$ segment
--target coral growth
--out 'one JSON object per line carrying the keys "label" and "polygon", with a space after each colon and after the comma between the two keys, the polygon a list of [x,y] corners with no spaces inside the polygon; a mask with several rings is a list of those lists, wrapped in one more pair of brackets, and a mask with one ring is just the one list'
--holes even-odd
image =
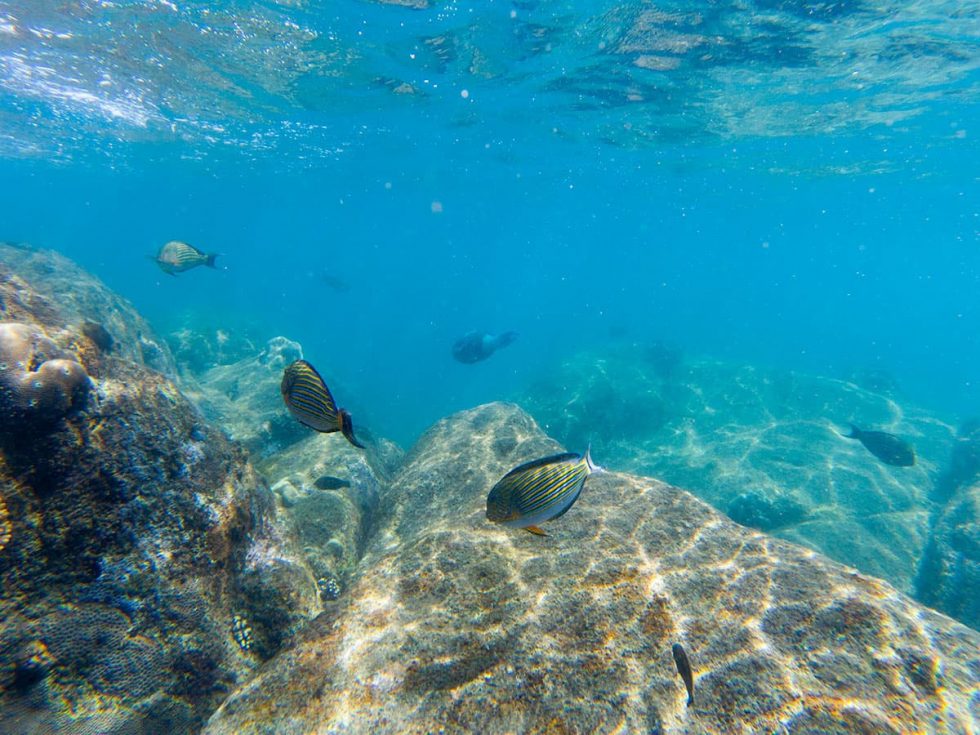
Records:
{"label": "coral growth", "polygon": [[70,358],[51,340],[38,330],[25,324],[8,322],[0,324],[0,430],[8,432],[17,430],[24,422],[34,425],[50,425],[81,405],[91,384],[86,371],[78,362]]}
{"label": "coral growth", "polygon": [[[0,732],[72,733],[196,732],[228,688],[254,665],[227,631],[233,610],[247,616],[255,635],[254,659],[268,657],[322,606],[314,579],[272,495],[239,448],[207,423],[160,368],[172,365],[169,353],[130,306],[60,256],[42,251],[12,252],[0,244],[0,484]],[[107,335],[87,325],[105,325]]]}

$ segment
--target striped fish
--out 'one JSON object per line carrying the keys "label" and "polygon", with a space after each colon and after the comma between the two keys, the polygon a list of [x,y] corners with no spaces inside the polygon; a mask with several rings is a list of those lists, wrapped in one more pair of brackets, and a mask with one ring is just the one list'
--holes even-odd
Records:
{"label": "striped fish", "polygon": [[214,268],[217,253],[207,254],[184,242],[178,241],[170,241],[164,245],[153,259],[164,272],[173,275],[204,265]]}
{"label": "striped fish", "polygon": [[491,490],[487,499],[487,517],[490,521],[511,527],[522,528],[537,535],[547,535],[537,524],[557,518],[567,512],[576,501],[588,476],[601,469],[593,463],[588,449],[585,454],[565,453],[539,459],[521,465],[508,472]]}
{"label": "striped fish", "polygon": [[354,447],[363,448],[354,435],[350,413],[343,409],[339,409],[323,379],[312,365],[304,360],[297,360],[286,367],[281,384],[281,391],[285,404],[292,415],[301,423],[320,432],[328,433],[340,431]]}

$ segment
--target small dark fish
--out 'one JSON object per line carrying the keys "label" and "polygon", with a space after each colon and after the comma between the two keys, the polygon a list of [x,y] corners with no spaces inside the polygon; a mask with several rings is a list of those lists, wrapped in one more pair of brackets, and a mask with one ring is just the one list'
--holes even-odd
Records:
{"label": "small dark fish", "polygon": [[350,286],[348,282],[342,278],[336,275],[325,272],[321,274],[320,279],[327,287],[336,292],[343,293],[350,291]]}
{"label": "small dark fish", "polygon": [[281,391],[285,404],[292,415],[301,423],[320,432],[327,433],[341,431],[351,444],[359,448],[365,447],[356,440],[353,431],[351,416],[348,411],[338,408],[330,392],[322,378],[313,366],[305,360],[297,360],[286,367],[281,384]]}
{"label": "small dark fish", "polygon": [[171,241],[163,245],[155,257],[151,256],[162,270],[167,273],[173,275],[204,265],[215,269],[215,260],[218,256],[217,252],[208,254],[184,242],[178,241]]}
{"label": "small dark fish", "polygon": [[913,466],[916,461],[915,451],[912,445],[900,438],[892,434],[879,431],[864,431],[851,424],[851,434],[843,435],[847,438],[857,439],[876,457],[885,463],[894,466],[904,467]]}
{"label": "small dark fish", "polygon": [[453,358],[462,363],[471,364],[485,360],[498,350],[511,344],[518,336],[517,332],[509,331],[496,336],[474,331],[466,334],[455,342],[452,349]]}
{"label": "small dark fish", "polygon": [[684,648],[678,643],[674,643],[672,647],[672,652],[676,667],[686,687],[688,694],[687,707],[692,706],[694,701],[694,683],[690,663]]}
{"label": "small dark fish", "polygon": [[522,528],[536,535],[547,535],[537,524],[558,518],[569,510],[578,498],[588,476],[602,469],[593,464],[588,449],[585,454],[565,453],[547,457],[523,464],[513,469],[494,485],[488,496],[486,513],[488,520],[510,527]]}
{"label": "small dark fish", "polygon": [[315,487],[322,490],[333,490],[350,487],[351,485],[350,481],[328,475],[325,475],[318,478],[314,483]]}
{"label": "small dark fish", "polygon": [[102,324],[90,321],[86,321],[82,326],[81,330],[84,336],[91,340],[102,352],[110,352],[113,346],[113,338]]}

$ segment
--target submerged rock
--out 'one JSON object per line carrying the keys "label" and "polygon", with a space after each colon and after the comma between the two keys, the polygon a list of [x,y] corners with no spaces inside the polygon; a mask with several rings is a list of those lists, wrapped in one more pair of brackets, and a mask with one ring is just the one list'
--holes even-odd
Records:
{"label": "submerged rock", "polygon": [[341,434],[312,434],[306,438],[260,463],[259,468],[284,506],[285,515],[290,518],[306,560],[318,582],[322,600],[335,599],[346,584],[360,559],[370,532],[378,520],[379,506],[389,478],[387,464],[379,459],[372,449],[365,450],[355,449]]}
{"label": "submerged rock", "polygon": [[936,511],[927,549],[921,563],[916,583],[918,596],[926,603],[980,630],[980,483],[980,421],[974,420],[962,426],[952,451],[948,467],[936,483],[933,497],[943,503]]}
{"label": "submerged rock", "polygon": [[[0,440],[0,732],[46,735],[65,733],[196,732],[212,708],[262,659],[269,656],[320,608],[315,581],[277,509],[273,496],[248,462],[246,454],[205,422],[167,376],[169,354],[131,307],[59,255],[42,251],[15,252],[2,246],[0,350],[8,368],[0,380],[3,407]],[[248,620],[254,642],[246,652],[235,638],[234,616]],[[114,341],[108,350],[85,331],[88,323],[108,324]],[[145,359],[147,344],[159,345],[154,361]]]}
{"label": "submerged rock", "polygon": [[[591,441],[595,460],[603,465],[651,475],[687,488],[722,511],[732,511],[736,520],[810,547],[910,592],[928,534],[932,478],[948,454],[953,429],[934,417],[898,404],[890,397],[870,392],[845,381],[703,360],[676,360],[664,371],[664,350],[636,346],[609,350],[603,354],[583,353],[565,362],[549,380],[533,387],[521,401],[551,434],[578,452]],[[919,458],[915,467],[896,468],[883,464],[860,445],[841,436],[851,422],[892,432],[913,443]]]}
{"label": "submerged rock", "polygon": [[917,577],[917,596],[924,602],[960,620],[976,629],[980,629],[980,485],[971,485],[961,488],[938,514],[930,535],[929,543]]}
{"label": "submerged rock", "polygon": [[199,375],[196,382],[188,381],[187,392],[209,419],[223,427],[233,439],[242,443],[257,458],[267,457],[311,435],[311,430],[302,425],[289,415],[283,403],[280,391],[283,369],[292,361],[303,356],[300,344],[282,337],[270,339],[263,349],[231,364],[219,364]]}
{"label": "submerged rock", "polygon": [[116,356],[152,369],[172,378],[176,375],[175,361],[166,343],[155,335],[149,325],[126,300],[109,290],[96,278],[70,260],[53,251],[0,242],[0,279],[5,295],[0,304],[0,318],[4,321],[26,321],[51,324],[50,338],[59,343],[71,340],[63,346],[72,348],[85,358],[84,363],[96,374],[101,363],[96,353],[113,351]]}
{"label": "submerged rock", "polygon": [[[349,589],[305,630],[298,640],[229,697],[205,728],[206,735],[273,733],[592,732],[724,733],[967,732],[977,716],[970,698],[980,661],[980,634],[914,603],[885,583],[861,575],[813,552],[736,525],[688,493],[650,479],[614,473],[592,475],[572,511],[550,525],[547,539],[486,522],[487,490],[512,466],[559,449],[520,408],[494,403],[442,420],[421,438],[393,482],[388,515],[373,538]],[[674,642],[683,642],[694,672],[695,704],[690,709],[671,654]]]}

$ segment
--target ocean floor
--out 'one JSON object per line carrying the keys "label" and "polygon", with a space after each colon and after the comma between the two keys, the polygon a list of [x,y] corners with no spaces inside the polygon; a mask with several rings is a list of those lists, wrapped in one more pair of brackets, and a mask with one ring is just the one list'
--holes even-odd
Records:
{"label": "ocean floor", "polygon": [[[976,446],[948,421],[901,401],[882,374],[857,375],[851,380],[818,377],[786,371],[684,357],[676,350],[658,345],[626,345],[604,352],[585,352],[567,360],[518,399],[550,434],[578,452],[591,443],[595,460],[614,469],[649,475],[688,489],[740,523],[801,544],[867,573],[887,580],[906,593],[915,593],[920,565],[930,541],[931,527],[955,487],[967,487],[976,480],[980,464],[974,456],[955,461],[953,449]],[[858,441],[844,437],[852,423],[866,429],[875,429],[897,434],[914,446],[918,458],[912,468],[883,464]]]}
{"label": "ocean floor", "polygon": [[[0,731],[33,734],[562,732],[735,733],[967,733],[980,731],[980,633],[912,599],[911,593],[977,628],[980,430],[959,429],[904,404],[881,382],[835,380],[685,358],[661,347],[578,355],[514,403],[488,404],[439,420],[408,452],[366,431],[361,451],[336,434],[320,435],[290,422],[277,391],[282,369],[303,347],[282,336],[266,342],[184,331],[162,340],[126,302],[55,252],[0,246]],[[590,476],[577,504],[541,537],[486,522],[486,492],[518,462],[591,443],[594,458],[610,471]],[[841,437],[849,422],[899,433],[915,445],[919,462],[909,469],[883,465],[858,442]],[[695,678],[691,707],[670,651],[674,642],[686,648]],[[194,343],[211,350],[193,366],[180,361]]]}

